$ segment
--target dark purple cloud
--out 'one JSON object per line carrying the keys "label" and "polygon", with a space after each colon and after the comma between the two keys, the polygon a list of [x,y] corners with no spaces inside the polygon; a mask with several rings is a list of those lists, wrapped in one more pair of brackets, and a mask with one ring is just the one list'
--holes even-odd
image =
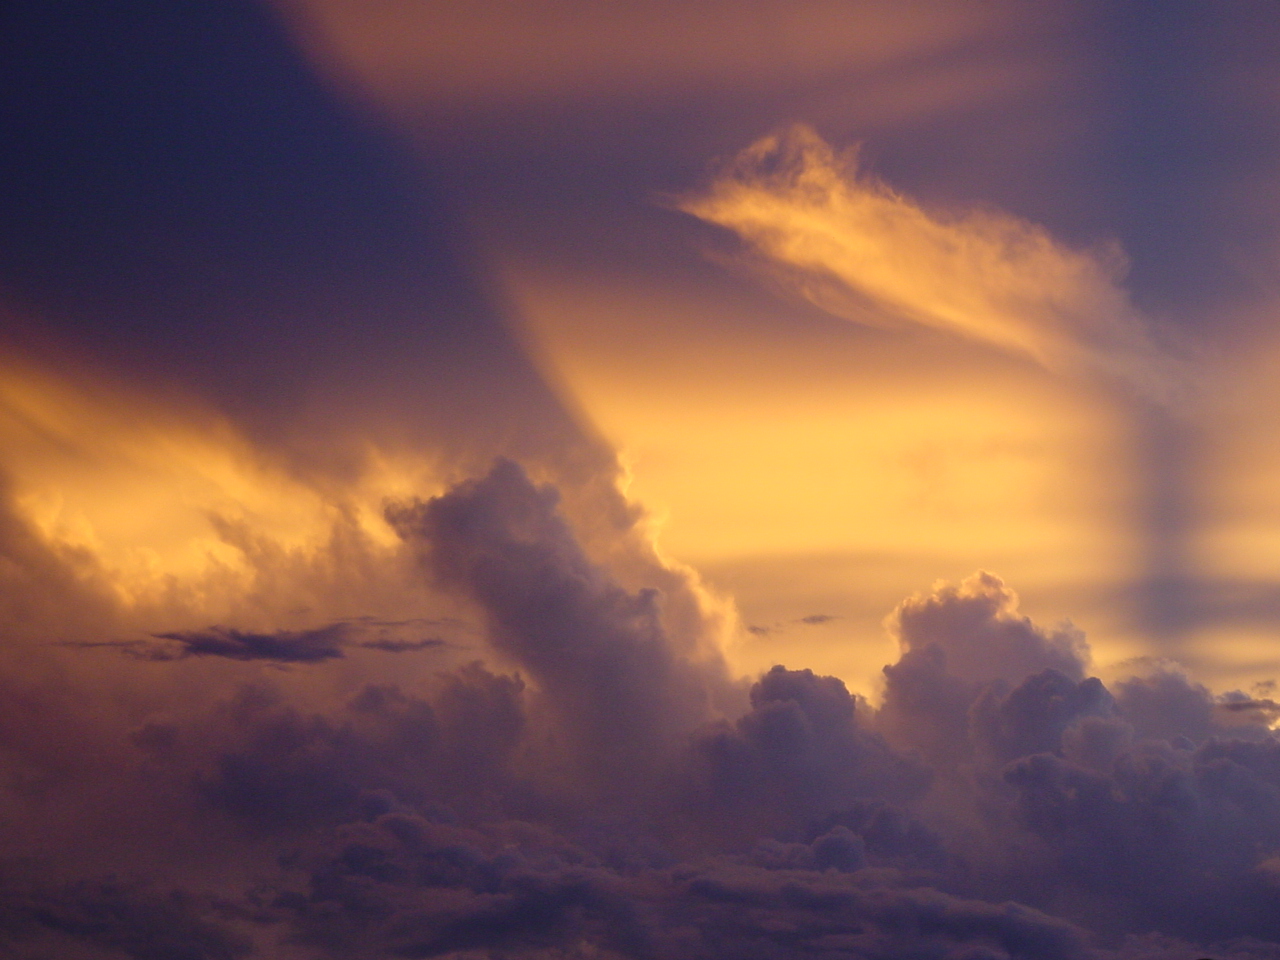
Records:
{"label": "dark purple cloud", "polygon": [[392,653],[416,652],[451,645],[441,637],[402,636],[405,627],[416,628],[416,621],[391,622],[363,618],[349,621],[340,621],[309,630],[259,632],[216,626],[204,629],[155,633],[152,638],[171,642],[160,644],[138,640],[62,641],[63,646],[84,649],[114,649],[134,659],[156,662],[163,662],[193,658],[217,658],[238,661],[259,661],[280,664],[311,664],[343,658],[347,648],[354,647]]}
{"label": "dark purple cloud", "polygon": [[807,845],[796,845],[790,861],[721,856],[665,867],[617,870],[588,850],[521,822],[491,823],[478,829],[398,813],[389,813],[339,830],[333,846],[303,874],[304,889],[281,903],[301,929],[304,940],[329,955],[446,956],[467,949],[507,956],[546,956],[584,943],[611,956],[658,958],[843,956],[875,958],[999,956],[1065,960],[1090,956],[1083,933],[1068,923],[1013,903],[995,904],[949,895],[901,879],[859,880],[866,863],[861,844],[847,829],[836,828]]}
{"label": "dark purple cloud", "polygon": [[1068,624],[1049,630],[1038,627],[1018,611],[1016,595],[997,577],[982,571],[958,585],[944,584],[929,595],[916,596],[902,602],[891,617],[891,629],[897,636],[904,653],[935,647],[944,653],[948,672],[962,680],[980,682],[1001,679],[1015,683],[1032,673],[1049,667],[1073,679],[1081,679],[1090,657],[1083,634]]}
{"label": "dark purple cloud", "polygon": [[[664,615],[682,582],[668,571],[659,586],[628,588],[585,551],[552,490],[507,461],[484,476],[389,513],[426,577],[479,618],[475,661],[422,670],[422,658],[402,658],[394,682],[359,675],[384,658],[351,656],[353,648],[408,650],[440,643],[425,630],[462,631],[457,620],[351,618],[309,631],[167,631],[168,655],[109,659],[114,669],[150,679],[146,698],[71,697],[65,675],[14,660],[0,699],[0,737],[9,857],[0,860],[0,946],[19,959],[64,955],[95,960],[402,957],[680,960],[723,957],[977,960],[1247,960],[1280,952],[1280,751],[1266,698],[1213,694],[1167,666],[1111,686],[1086,676],[1083,640],[1072,630],[1047,631],[1016,613],[1011,592],[988,575],[905,602],[895,615],[904,653],[886,669],[885,701],[877,711],[834,678],[778,665],[757,678],[737,710],[726,710],[724,665],[697,657],[696,619]],[[330,664],[330,670],[259,671],[245,684],[245,664]],[[49,645],[41,655],[91,659],[83,646]],[[203,679],[230,669],[238,679],[208,686]]]}
{"label": "dark purple cloud", "polygon": [[578,762],[611,788],[631,789],[686,734],[711,717],[711,686],[728,680],[681,656],[662,619],[662,596],[653,587],[632,594],[586,557],[557,506],[556,490],[533,485],[516,463],[503,460],[482,480],[468,481],[433,501],[391,508],[387,516],[403,538],[419,551],[431,575],[443,586],[457,590],[478,604],[487,620],[493,645],[525,670],[545,694],[548,708],[556,712]]}
{"label": "dark purple cloud", "polygon": [[0,915],[0,946],[7,956],[18,958],[123,956],[135,960],[239,960],[252,954],[252,941],[227,923],[227,915],[236,913],[235,907],[177,890],[160,890],[145,884],[105,880],[80,882],[58,887],[5,890]]}
{"label": "dark purple cloud", "polygon": [[361,642],[357,646],[368,649],[372,649],[395,653],[418,651],[444,645],[446,641],[437,637],[431,637],[414,640],[380,639]]}
{"label": "dark purple cloud", "polygon": [[218,657],[235,660],[264,660],[285,663],[312,663],[343,657],[342,646],[346,640],[347,628],[345,624],[334,624],[319,629],[302,631],[277,631],[270,633],[257,633],[216,626],[203,631],[182,631],[154,634],[157,639],[172,641],[178,645],[175,651],[156,650],[149,655],[156,659],[175,659],[185,657]]}
{"label": "dark purple cloud", "polygon": [[879,734],[858,724],[854,700],[840,680],[776,666],[751,688],[751,710],[732,724],[721,722],[695,737],[685,771],[688,813],[700,819],[707,834],[742,844],[757,836],[789,836],[802,832],[808,824],[842,810],[862,799],[884,797],[901,800],[920,796],[929,783],[929,771],[910,758],[894,753]]}

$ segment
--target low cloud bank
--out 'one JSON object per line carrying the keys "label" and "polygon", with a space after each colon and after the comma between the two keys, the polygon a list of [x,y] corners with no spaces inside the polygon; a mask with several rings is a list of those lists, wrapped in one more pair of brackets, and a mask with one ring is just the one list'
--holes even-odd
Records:
{"label": "low cloud bank", "polygon": [[[393,657],[407,667],[396,683],[362,678],[359,658],[415,650],[428,626],[355,619],[303,631],[166,631],[157,637],[172,656],[114,658],[121,668],[145,672],[149,689],[121,705],[56,664],[104,653],[50,642],[11,660],[0,685],[4,859],[0,861],[0,949],[6,956],[141,960],[263,958],[795,958],[1149,960],[1280,958],[1280,743],[1269,728],[1273,704],[1241,695],[1216,696],[1167,664],[1108,688],[1090,674],[1086,639],[1071,626],[1046,629],[1019,613],[1014,592],[987,573],[904,600],[887,622],[901,645],[878,709],[801,665],[776,666],[747,685],[731,678],[679,597],[679,575],[638,587],[589,556],[561,511],[557,492],[506,461],[436,498],[390,507],[388,517],[424,577],[483,624],[472,662]],[[37,668],[35,649],[65,658]]]}

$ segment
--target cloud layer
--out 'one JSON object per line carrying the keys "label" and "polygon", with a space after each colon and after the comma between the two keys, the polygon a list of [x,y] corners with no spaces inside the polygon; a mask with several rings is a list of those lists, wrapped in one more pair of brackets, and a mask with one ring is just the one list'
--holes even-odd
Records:
{"label": "cloud layer", "polygon": [[0,740],[5,752],[5,859],[0,866],[0,944],[12,957],[159,958],[667,958],[760,957],[1141,960],[1280,956],[1280,754],[1266,702],[1238,694],[1217,697],[1167,665],[1108,687],[1088,675],[1088,645],[1074,628],[1043,629],[1018,612],[1015,593],[990,573],[904,600],[887,622],[902,647],[877,709],[833,678],[783,664],[742,686],[704,648],[698,620],[679,613],[680,574],[667,570],[663,586],[634,586],[586,552],[553,487],[534,483],[517,463],[502,462],[434,498],[389,507],[389,518],[432,589],[448,592],[483,628],[478,660],[401,672],[396,682],[361,680],[357,651],[407,650],[427,624],[353,620],[301,631],[185,630],[159,633],[173,655],[118,659],[150,679],[147,697],[105,697],[93,683],[53,677],[52,657],[107,657],[87,647],[45,646],[6,674]]}

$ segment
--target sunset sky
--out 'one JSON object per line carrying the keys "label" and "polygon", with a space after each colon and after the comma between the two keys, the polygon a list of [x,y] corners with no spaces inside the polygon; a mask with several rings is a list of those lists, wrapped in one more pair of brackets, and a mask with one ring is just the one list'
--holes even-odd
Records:
{"label": "sunset sky", "polygon": [[18,1],[0,7],[0,954],[26,960],[216,960],[857,958],[1167,960],[1280,958],[1280,377],[1280,7],[1267,3],[564,0],[129,0],[116,4]]}

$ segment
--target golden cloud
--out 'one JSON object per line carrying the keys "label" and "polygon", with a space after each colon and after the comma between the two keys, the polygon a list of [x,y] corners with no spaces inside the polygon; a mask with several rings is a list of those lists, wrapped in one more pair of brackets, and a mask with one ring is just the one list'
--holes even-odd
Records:
{"label": "golden cloud", "polygon": [[859,323],[879,325],[913,324],[953,333],[1030,357],[1052,371],[1087,370],[1120,380],[1147,396],[1166,397],[1174,381],[1173,362],[1155,345],[1119,283],[1124,269],[1123,255],[1113,246],[1078,252],[1056,241],[1043,228],[998,211],[977,210],[951,216],[930,212],[858,168],[856,151],[838,153],[809,128],[797,125],[784,133],[763,138],[740,154],[703,194],[679,200],[680,209],[737,233],[788,286],[828,312]]}

